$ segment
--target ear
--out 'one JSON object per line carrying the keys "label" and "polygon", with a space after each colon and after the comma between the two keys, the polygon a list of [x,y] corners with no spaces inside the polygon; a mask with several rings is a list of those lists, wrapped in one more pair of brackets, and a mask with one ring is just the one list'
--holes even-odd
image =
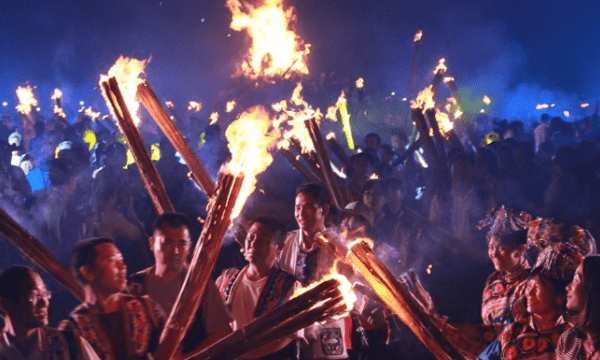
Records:
{"label": "ear", "polygon": [[79,271],[82,276],[88,283],[93,281],[94,280],[94,276],[92,272],[90,267],[88,265],[84,265],[84,266],[79,267]]}
{"label": "ear", "polygon": [[152,236],[148,238],[148,242],[151,253],[152,252],[153,254],[154,250],[155,238]]}

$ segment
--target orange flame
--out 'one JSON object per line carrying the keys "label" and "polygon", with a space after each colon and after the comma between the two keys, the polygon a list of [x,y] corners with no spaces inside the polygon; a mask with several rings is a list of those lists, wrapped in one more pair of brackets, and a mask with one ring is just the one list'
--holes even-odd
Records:
{"label": "orange flame", "polygon": [[232,20],[230,27],[236,31],[246,30],[252,41],[252,46],[249,51],[248,58],[242,64],[241,68],[244,75],[252,79],[263,77],[269,78],[276,77],[283,77],[287,79],[294,75],[309,74],[305,59],[309,53],[310,45],[303,42],[290,28],[294,16],[292,7],[284,11],[283,0],[264,0],[258,7],[242,0],[227,0],[226,5],[232,13]]}
{"label": "orange flame", "polygon": [[219,113],[215,111],[216,112],[212,112],[209,117],[211,121],[210,121],[209,125],[213,125],[216,124],[219,118]]}
{"label": "orange flame", "polygon": [[56,104],[55,103],[53,110],[54,113],[59,116],[63,118],[66,118],[66,115],[64,111],[61,107]]}
{"label": "orange flame", "polygon": [[453,115],[455,120],[460,118],[462,117],[464,113],[459,109],[457,109],[454,113]]}
{"label": "orange flame", "polygon": [[236,105],[236,101],[232,100],[226,103],[226,112],[229,113],[230,113],[235,109]]}
{"label": "orange flame", "polygon": [[588,103],[581,103],[580,106],[582,108],[586,108],[590,106],[590,104]]}
{"label": "orange flame", "polygon": [[[115,63],[109,70],[107,75],[100,75],[100,83],[107,81],[111,77],[115,77],[119,85],[119,88],[130,112],[135,125],[139,126],[140,119],[138,114],[140,105],[136,97],[137,93],[137,87],[142,81],[141,75],[144,74],[144,70],[150,59],[142,60],[120,56]],[[112,106],[107,107],[113,112]],[[102,94],[106,97],[106,94]]]}
{"label": "orange flame", "polygon": [[[202,103],[201,103],[197,101],[189,101],[187,109],[189,111],[199,112],[202,108]],[[171,107],[173,106],[171,101]]]}
{"label": "orange flame", "polygon": [[35,107],[39,104],[33,93],[33,88],[29,85],[25,87],[20,86],[16,89],[16,93],[19,100],[19,105],[16,106],[16,110],[20,113],[28,116],[31,112],[33,107]]}
{"label": "orange flame", "polygon": [[259,105],[244,111],[226,130],[225,135],[228,141],[228,147],[232,154],[231,159],[226,166],[227,171],[237,176],[244,175],[245,178],[232,215],[232,219],[236,217],[240,212],[247,198],[251,195],[255,188],[257,180],[256,176],[265,171],[272,162],[273,158],[269,151],[275,147],[280,136],[280,131],[272,126],[272,122],[266,109]]}
{"label": "orange flame", "polygon": [[415,100],[411,102],[411,108],[415,109],[420,108],[424,110],[436,107],[433,99],[433,95],[432,86],[430,85],[420,92]]}
{"label": "orange flame", "polygon": [[449,118],[448,114],[441,112],[437,111],[439,112],[436,112],[436,120],[441,133],[444,134],[448,133],[449,131],[453,129],[454,125],[452,121]]}
{"label": "orange flame", "polygon": [[440,59],[438,64],[433,73],[436,74],[441,73],[439,74],[443,74],[447,71],[447,67],[445,64],[445,58],[441,58],[443,59]]}
{"label": "orange flame", "polygon": [[[278,113],[273,125],[282,131],[283,136],[283,140],[289,140],[293,138],[297,140],[302,148],[302,152],[307,153],[315,149],[307,129],[304,124],[304,121],[314,117],[318,122],[322,118],[322,114],[319,109],[314,110],[311,105],[306,102],[300,94],[303,88],[301,83],[298,83],[294,90],[290,100],[290,106],[285,100],[272,105],[272,109]],[[285,142],[278,146],[284,149]]]}
{"label": "orange flame", "polygon": [[357,89],[363,89],[364,85],[364,79],[361,77],[357,79],[355,84]]}
{"label": "orange flame", "polygon": [[536,105],[536,110],[541,110],[546,109],[550,107],[548,104],[544,103]]}
{"label": "orange flame", "polygon": [[51,96],[51,100],[58,100],[62,99],[63,94],[61,90],[57,88],[55,88],[53,92],[53,95]]}
{"label": "orange flame", "polygon": [[337,103],[335,105],[329,106],[327,110],[327,115],[326,113],[325,118],[333,122],[338,122],[337,113],[338,108]]}
{"label": "orange flame", "polygon": [[102,113],[93,111],[92,107],[91,106],[84,110],[85,115],[90,117],[93,120],[91,121],[96,121],[98,117],[100,117],[101,114]]}
{"label": "orange flame", "polygon": [[413,41],[415,42],[419,42],[421,39],[423,34],[422,30],[418,30],[415,35]]}
{"label": "orange flame", "polygon": [[490,105],[491,101],[491,100],[486,94],[483,98],[483,103],[488,106]]}
{"label": "orange flame", "polygon": [[433,270],[433,264],[429,264],[426,268],[425,270],[428,275],[431,275]]}
{"label": "orange flame", "polygon": [[[343,296],[343,300],[346,306],[346,313],[335,317],[336,319],[345,317],[353,309],[357,299],[357,297],[353,289],[352,283],[344,275],[337,273],[334,266],[321,280],[309,284],[305,287],[298,287],[290,298],[292,299],[301,295],[316,287],[322,283],[331,279],[336,279],[339,283],[338,289]],[[312,308],[318,308],[324,301],[315,304]]]}
{"label": "orange flame", "polygon": [[375,180],[379,179],[379,178],[378,174],[374,173],[369,177],[369,180]]}
{"label": "orange flame", "polygon": [[336,137],[334,132],[329,132],[326,136],[326,140],[328,140],[335,139]]}

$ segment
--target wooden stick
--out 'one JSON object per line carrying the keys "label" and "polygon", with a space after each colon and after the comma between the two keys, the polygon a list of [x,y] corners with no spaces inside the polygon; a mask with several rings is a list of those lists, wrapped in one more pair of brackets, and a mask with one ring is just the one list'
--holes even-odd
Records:
{"label": "wooden stick", "polygon": [[238,177],[221,172],[214,198],[211,201],[208,217],[195,249],[193,257],[187,274],[179,294],[161,334],[160,339],[154,358],[158,360],[169,360],[174,357],[191,323],[195,319],[195,314],[203,297],[208,283],[211,279],[211,274],[220,251],[223,239],[231,221],[231,216],[244,179],[242,176]]}
{"label": "wooden stick", "polygon": [[145,146],[142,136],[134,123],[126,103],[120,91],[117,81],[114,76],[105,81],[101,84],[108,100],[113,109],[118,125],[127,141],[127,144],[131,150],[137,165],[138,170],[150,197],[159,214],[167,212],[173,212],[174,208],[168,197],[165,187],[157,171]]}
{"label": "wooden stick", "polygon": [[346,203],[339,188],[337,181],[331,167],[330,160],[321,132],[315,119],[312,118],[304,121],[313,142],[325,182],[333,198],[335,206],[339,209],[343,209],[345,207]]}
{"label": "wooden stick", "polygon": [[410,72],[408,91],[408,98],[415,98],[415,87],[417,70],[418,60],[418,56],[422,32],[420,28],[415,35],[413,43],[413,54],[411,63]]}
{"label": "wooden stick", "polygon": [[[343,299],[338,287],[340,283],[334,278],[321,283],[314,288],[255,319],[244,327],[239,329],[207,348],[198,348],[189,353],[184,355],[185,359],[196,357],[203,359],[231,359],[238,358],[247,353],[290,334],[317,321],[322,320],[324,314]],[[312,307],[326,299],[330,304],[319,305],[317,313],[310,313]],[[303,321],[298,328],[298,319]]]}
{"label": "wooden stick", "polygon": [[426,110],[426,117],[429,121],[429,125],[433,131],[433,135],[435,140],[436,150],[440,166],[445,168],[446,164],[446,155],[444,147],[444,143],[445,141],[442,135],[437,122],[436,115],[436,108],[431,108]]}
{"label": "wooden stick", "polygon": [[147,81],[143,81],[138,87],[137,95],[140,101],[145,108],[158,125],[174,147],[181,155],[196,181],[208,197],[213,196],[215,189],[215,184],[208,172],[199,160],[196,155],[161,104],[150,85]]}
{"label": "wooden stick", "polygon": [[316,175],[293,155],[289,150],[281,149],[278,152],[291,163],[293,167],[309,180],[313,182],[320,183],[322,182],[320,178]]}
{"label": "wooden stick", "polygon": [[448,339],[443,335],[431,318],[419,310],[422,306],[414,302],[410,295],[381,262],[365,242],[361,242],[350,247],[348,255],[349,260],[359,270],[385,304],[403,321],[437,359],[452,360],[465,359]]}
{"label": "wooden stick", "polygon": [[332,137],[328,137],[326,140],[332,151],[336,156],[343,164],[344,166],[348,166],[350,162],[349,157],[337,140],[336,138]]}
{"label": "wooden stick", "polygon": [[430,161],[432,161],[434,170],[440,169],[439,168],[437,150],[435,145],[432,139],[429,135],[429,129],[421,108],[411,109],[411,115],[417,129],[420,135],[423,147],[428,154]]}
{"label": "wooden stick", "polygon": [[42,244],[17,223],[4,209],[0,208],[0,233],[34,263],[44,270],[57,280],[61,285],[75,296],[79,301],[84,301],[84,291],[82,286],[73,274]]}

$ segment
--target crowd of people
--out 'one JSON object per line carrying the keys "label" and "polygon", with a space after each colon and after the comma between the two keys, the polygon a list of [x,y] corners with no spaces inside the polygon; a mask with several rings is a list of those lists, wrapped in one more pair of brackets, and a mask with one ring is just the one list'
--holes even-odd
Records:
{"label": "crowd of people", "polygon": [[[259,178],[260,195],[254,196],[236,230],[229,233],[213,276],[179,352],[184,354],[210,344],[287,301],[296,288],[317,282],[337,264],[335,256],[319,247],[318,236],[348,242],[362,238],[372,238],[375,254],[398,279],[411,268],[422,278],[429,315],[440,331],[466,359],[600,359],[600,271],[595,239],[600,231],[600,126],[597,114],[572,123],[546,114],[533,124],[480,117],[459,133],[459,144],[448,141],[441,144],[444,162],[412,145],[417,139],[398,128],[382,134],[367,133],[356,152],[333,160],[341,170],[337,177],[345,203],[337,209],[327,186],[308,182],[282,158],[275,161],[275,175]],[[39,275],[9,242],[0,238],[0,359],[151,359],[187,272],[190,251],[200,233],[208,199],[189,177],[187,169],[170,143],[156,132],[144,134],[176,212],[157,215],[119,131],[81,113],[72,123],[59,115],[46,120],[34,113],[32,127],[20,116],[3,115],[0,127],[0,205],[75,273],[86,293],[80,304],[41,271]],[[355,289],[361,301],[347,317],[315,324],[244,356],[249,359],[309,359],[430,358],[430,354],[362,280],[356,270],[338,265],[338,270],[358,284]],[[178,123],[214,179],[229,153],[219,125],[205,125],[191,117]]]}

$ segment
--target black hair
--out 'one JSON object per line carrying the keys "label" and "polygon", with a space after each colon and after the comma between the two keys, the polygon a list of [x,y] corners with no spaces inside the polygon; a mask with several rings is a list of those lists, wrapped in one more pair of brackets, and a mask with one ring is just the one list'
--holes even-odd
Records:
{"label": "black hair", "polygon": [[387,196],[387,188],[386,183],[384,180],[378,179],[369,179],[365,184],[362,189],[363,193],[368,190],[374,190],[381,196]]}
{"label": "black hair", "polygon": [[568,279],[564,279],[553,276],[550,273],[544,266],[535,266],[531,271],[527,280],[531,280],[537,276],[539,276],[541,280],[545,281],[553,285],[555,292],[559,295],[566,296],[566,289],[567,285],[571,282],[572,278]]}
{"label": "black hair", "polygon": [[163,229],[166,227],[175,229],[184,226],[191,232],[192,226],[190,221],[186,215],[180,213],[172,212],[166,212],[157,217],[153,223],[152,228],[153,232],[159,229]]}
{"label": "black hair", "polygon": [[20,301],[22,287],[28,276],[30,277],[34,271],[30,268],[23,266],[10,266],[2,271],[0,274],[0,298],[6,300],[16,303]]}
{"label": "black hair", "polygon": [[295,196],[301,193],[310,196],[321,208],[325,205],[329,205],[332,200],[331,196],[328,191],[323,185],[316,183],[307,183],[299,186],[296,190]]}
{"label": "black hair", "polygon": [[502,246],[510,250],[515,250],[522,246],[525,246],[527,242],[527,230],[515,230],[507,229],[500,227],[497,229],[490,229],[486,236],[488,243],[494,238],[497,238],[500,246]]}
{"label": "black hair", "polygon": [[97,257],[96,247],[101,244],[106,243],[110,243],[114,245],[115,243],[112,239],[106,238],[88,238],[90,239],[85,239],[75,244],[71,254],[71,264],[72,270],[76,277],[84,284],[87,282],[80,272],[80,267],[85,266],[94,267]]}
{"label": "black hair", "polygon": [[262,224],[268,228],[268,229],[274,236],[276,244],[282,243],[285,239],[286,230],[284,225],[279,219],[272,217],[265,216],[261,216],[252,221],[252,225],[256,223]]}
{"label": "black hair", "polygon": [[585,306],[578,320],[580,329],[590,334],[595,348],[600,347],[600,256],[596,255],[584,257],[583,264],[583,281],[585,301]]}

